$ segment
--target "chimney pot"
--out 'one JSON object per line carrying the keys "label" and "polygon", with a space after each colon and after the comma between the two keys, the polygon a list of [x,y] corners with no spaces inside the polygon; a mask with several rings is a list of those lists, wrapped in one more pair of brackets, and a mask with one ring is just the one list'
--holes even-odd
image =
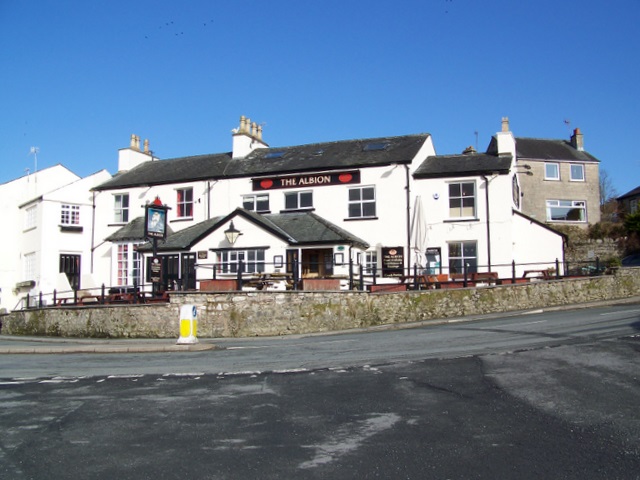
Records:
{"label": "chimney pot", "polygon": [[502,117],[502,132],[509,132],[509,121],[508,117]]}
{"label": "chimney pot", "polygon": [[584,139],[580,129],[579,128],[575,128],[571,137],[570,142],[571,144],[575,149],[579,151],[583,151],[584,149]]}
{"label": "chimney pot", "polygon": [[472,146],[469,146],[461,153],[466,154],[472,154],[476,153],[476,149]]}

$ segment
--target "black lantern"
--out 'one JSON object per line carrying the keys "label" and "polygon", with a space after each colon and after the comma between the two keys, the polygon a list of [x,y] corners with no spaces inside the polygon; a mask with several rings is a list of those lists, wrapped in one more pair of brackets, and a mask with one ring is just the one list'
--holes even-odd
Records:
{"label": "black lantern", "polygon": [[232,246],[234,245],[237,239],[242,233],[234,227],[233,221],[231,221],[228,229],[225,230],[224,233],[227,240]]}

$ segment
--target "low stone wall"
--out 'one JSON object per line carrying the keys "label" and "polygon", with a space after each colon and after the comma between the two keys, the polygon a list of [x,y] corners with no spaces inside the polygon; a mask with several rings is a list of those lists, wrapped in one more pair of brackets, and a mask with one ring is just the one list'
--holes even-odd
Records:
{"label": "low stone wall", "polygon": [[4,319],[3,334],[63,336],[70,337],[148,338],[177,338],[180,307],[186,304],[197,305],[198,337],[234,337],[300,334],[449,318],[462,316],[530,309],[631,297],[640,293],[640,268],[621,268],[605,276],[464,289],[372,293],[355,291],[349,292],[289,291],[221,292],[195,292],[173,293],[169,304],[78,307],[58,307],[14,312]]}

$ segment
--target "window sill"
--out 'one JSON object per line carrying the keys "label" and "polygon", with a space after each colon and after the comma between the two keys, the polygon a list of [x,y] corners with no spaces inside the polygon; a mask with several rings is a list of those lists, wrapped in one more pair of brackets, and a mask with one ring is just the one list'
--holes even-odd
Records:
{"label": "window sill", "polygon": [[345,218],[344,221],[363,221],[376,220],[380,219],[376,216],[372,217],[353,217]]}
{"label": "window sill", "polygon": [[278,213],[286,213],[305,212],[311,212],[315,211],[315,208],[313,207],[309,207],[311,208],[292,209],[288,209],[282,210]]}
{"label": "window sill", "polygon": [[585,220],[572,221],[570,220],[547,220],[548,223],[559,224],[585,224],[588,222]]}
{"label": "window sill", "polygon": [[81,226],[67,225],[59,225],[59,228],[61,232],[77,233],[79,233],[83,232],[83,227]]}
{"label": "window sill", "polygon": [[481,220],[478,218],[457,218],[453,219],[447,219],[443,220],[443,223],[459,223],[478,222]]}

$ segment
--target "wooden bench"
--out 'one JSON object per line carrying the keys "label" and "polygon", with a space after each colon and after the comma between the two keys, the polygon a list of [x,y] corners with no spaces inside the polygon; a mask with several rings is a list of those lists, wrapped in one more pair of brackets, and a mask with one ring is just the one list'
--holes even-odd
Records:
{"label": "wooden bench", "polygon": [[535,278],[547,280],[553,279],[549,271],[547,270],[526,270],[528,271],[524,271],[522,278]]}

